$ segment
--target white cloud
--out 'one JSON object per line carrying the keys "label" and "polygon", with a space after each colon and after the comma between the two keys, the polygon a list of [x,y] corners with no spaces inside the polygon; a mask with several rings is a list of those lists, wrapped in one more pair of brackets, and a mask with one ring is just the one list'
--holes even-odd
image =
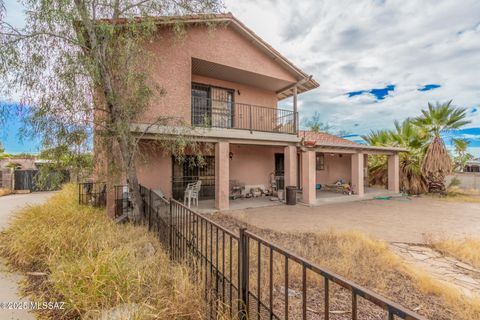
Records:
{"label": "white cloud", "polygon": [[[471,108],[480,106],[480,1],[476,0],[383,0],[326,0],[322,1],[310,0],[297,1],[279,0],[244,1],[226,0],[227,8],[268,42],[320,82],[321,87],[300,97],[302,116],[308,116],[317,110],[324,116],[324,120],[339,128],[362,134],[372,129],[388,128],[393,126],[393,120],[400,120],[418,115],[420,110],[429,102],[453,100],[455,105]],[[386,87],[389,83],[396,85],[396,90],[383,100],[378,101],[368,94],[347,98],[346,92]],[[472,127],[480,127],[480,116],[480,112],[468,114]],[[440,88],[422,92],[416,90],[427,84],[440,84]]]}

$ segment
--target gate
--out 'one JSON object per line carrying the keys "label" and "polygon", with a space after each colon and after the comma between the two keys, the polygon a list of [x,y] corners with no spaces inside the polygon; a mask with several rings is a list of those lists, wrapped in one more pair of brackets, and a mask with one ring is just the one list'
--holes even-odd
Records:
{"label": "gate", "polygon": [[17,190],[27,190],[34,191],[36,186],[35,187],[34,179],[36,175],[38,172],[38,170],[15,170],[14,173],[14,189]]}
{"label": "gate", "polygon": [[[54,190],[59,188],[54,188],[53,182],[51,179],[46,181],[42,186],[36,183],[36,178],[40,170],[14,170],[14,190],[19,190],[42,191],[49,191]],[[70,178],[69,170],[62,170],[58,171],[53,171],[62,175],[62,179],[61,183],[69,182]]]}

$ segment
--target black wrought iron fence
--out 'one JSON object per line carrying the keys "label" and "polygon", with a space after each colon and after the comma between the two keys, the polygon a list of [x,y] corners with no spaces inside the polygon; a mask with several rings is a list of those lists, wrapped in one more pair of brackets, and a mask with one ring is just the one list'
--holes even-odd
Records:
{"label": "black wrought iron fence", "polygon": [[[240,229],[239,235],[173,199],[168,200],[163,196],[148,188],[140,185],[140,192],[142,200],[141,222],[154,232],[169,253],[171,259],[187,264],[192,272],[192,278],[204,288],[204,294],[209,306],[207,317],[213,319],[223,318],[260,319],[353,319],[372,319],[387,320],[402,319],[419,320],[425,318],[383,297],[272,243],[245,229]],[[104,203],[106,188],[104,183],[81,183],[79,187],[79,201],[84,204],[95,205]],[[129,198],[123,186],[119,186],[123,209],[124,200]]]}
{"label": "black wrought iron fence", "polygon": [[160,240],[168,250],[172,260],[184,262],[190,266],[194,279],[204,287],[206,298],[209,304],[209,317],[213,319],[225,316],[232,318],[253,319],[383,319],[425,319],[425,318],[373,292],[322,268],[252,233],[245,229],[241,229],[239,235],[231,231],[173,199],[169,201],[156,195],[152,190],[142,187],[143,211],[142,221],[152,230],[156,232]]}
{"label": "black wrought iron fence", "polygon": [[107,194],[106,183],[100,182],[86,182],[78,184],[78,188],[79,204],[90,205],[96,207],[105,207],[106,205]]}
{"label": "black wrought iron fence", "polygon": [[241,129],[255,131],[282,133],[295,134],[297,131],[296,120],[297,114],[291,110],[240,103],[234,103],[233,101],[221,100],[192,96],[192,125],[209,127]]}

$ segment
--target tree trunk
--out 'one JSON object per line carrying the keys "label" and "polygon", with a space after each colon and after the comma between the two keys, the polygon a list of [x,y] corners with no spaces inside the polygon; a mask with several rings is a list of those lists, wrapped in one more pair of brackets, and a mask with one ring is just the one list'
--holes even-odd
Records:
{"label": "tree trunk", "polygon": [[140,191],[140,187],[138,182],[138,178],[136,172],[136,167],[134,164],[126,168],[128,180],[128,186],[130,191],[132,204],[133,205],[132,212],[132,216],[131,218],[135,224],[141,223],[142,217],[143,207],[143,203]]}
{"label": "tree trunk", "polygon": [[131,218],[135,224],[140,224],[143,210],[143,204],[141,195],[140,190],[133,151],[129,146],[128,139],[125,135],[120,135],[117,139],[120,148],[120,152],[122,156],[123,163],[127,178],[127,183],[129,188],[132,204],[133,205]]}
{"label": "tree trunk", "polygon": [[428,177],[427,176],[428,189],[429,193],[434,193],[445,194],[446,190],[444,181],[445,177],[443,175],[436,173],[438,174],[433,175],[433,174]]}

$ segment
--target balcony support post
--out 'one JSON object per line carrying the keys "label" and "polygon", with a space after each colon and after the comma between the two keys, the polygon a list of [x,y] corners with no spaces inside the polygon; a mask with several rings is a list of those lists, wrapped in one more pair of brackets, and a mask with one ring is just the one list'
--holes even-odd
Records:
{"label": "balcony support post", "polygon": [[293,99],[294,123],[294,133],[298,133],[298,121],[297,116],[298,118],[297,107],[297,86],[294,86],[293,89]]}

